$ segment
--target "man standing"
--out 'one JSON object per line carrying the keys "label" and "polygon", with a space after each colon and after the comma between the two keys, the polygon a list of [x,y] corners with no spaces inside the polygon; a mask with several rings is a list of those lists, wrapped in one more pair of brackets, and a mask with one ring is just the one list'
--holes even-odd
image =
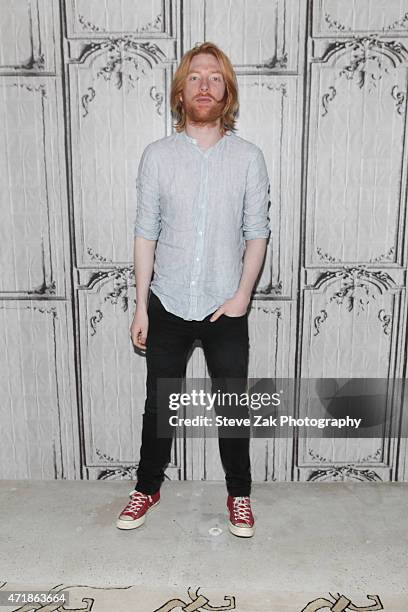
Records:
{"label": "man standing", "polygon": [[[269,181],[262,150],[235,134],[235,116],[238,110],[238,93],[236,76],[229,59],[216,45],[206,42],[185,53],[174,76],[171,91],[171,109],[177,120],[175,133],[150,144],[145,148],[139,166],[137,181],[137,210],[134,231],[134,259],[137,305],[131,328],[133,345],[146,352],[147,374],[145,411],[143,417],[142,441],[135,489],[130,492],[130,500],[116,521],[117,528],[134,529],[144,523],[146,512],[158,503],[165,469],[170,459],[172,439],[157,436],[157,421],[160,410],[156,386],[159,378],[182,378],[185,374],[188,353],[194,341],[200,338],[211,377],[248,378],[248,308],[253,290],[264,260],[269,230],[268,206]],[[254,535],[254,521],[250,501],[251,478],[248,436],[231,438],[219,436],[219,447],[228,493],[229,529],[234,535],[248,537]]]}

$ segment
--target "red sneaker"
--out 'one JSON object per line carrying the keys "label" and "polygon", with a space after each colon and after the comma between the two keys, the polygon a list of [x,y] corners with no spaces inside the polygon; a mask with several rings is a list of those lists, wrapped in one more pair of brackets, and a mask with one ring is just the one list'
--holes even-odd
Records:
{"label": "red sneaker", "polygon": [[133,489],[129,494],[130,500],[117,519],[116,526],[120,529],[132,529],[141,526],[145,521],[145,516],[147,512],[159,503],[160,499],[160,491],[158,491],[152,495],[148,495]]}
{"label": "red sneaker", "polygon": [[234,535],[242,537],[250,537],[254,535],[255,530],[254,523],[255,523],[251,508],[250,497],[248,496],[240,496],[234,497],[228,494],[227,503],[227,507],[229,511],[229,521],[228,523],[229,529]]}

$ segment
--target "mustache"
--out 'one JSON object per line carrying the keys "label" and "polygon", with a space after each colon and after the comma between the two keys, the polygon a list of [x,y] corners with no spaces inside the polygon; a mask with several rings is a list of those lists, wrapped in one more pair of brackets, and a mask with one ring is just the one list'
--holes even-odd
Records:
{"label": "mustache", "polygon": [[222,98],[219,100],[218,100],[212,96],[208,94],[203,94],[196,96],[194,99],[194,101],[198,100],[200,98],[208,98],[214,101],[214,102],[218,103],[222,102],[224,98]]}

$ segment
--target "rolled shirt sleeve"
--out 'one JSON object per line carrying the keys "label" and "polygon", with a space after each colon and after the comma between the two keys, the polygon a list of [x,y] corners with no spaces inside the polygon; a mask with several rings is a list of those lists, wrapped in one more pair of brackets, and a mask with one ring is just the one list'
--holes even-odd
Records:
{"label": "rolled shirt sleeve", "polygon": [[269,238],[270,234],[268,210],[270,205],[269,198],[269,179],[265,160],[261,149],[257,148],[257,152],[250,162],[248,171],[245,191],[243,215],[243,235],[245,240],[249,240],[259,238]]}
{"label": "rolled shirt sleeve", "polygon": [[161,227],[160,210],[159,185],[158,176],[158,167],[153,155],[151,145],[148,145],[144,150],[140,160],[136,182],[137,206],[134,227],[134,236],[140,236],[150,240],[157,240],[159,236]]}

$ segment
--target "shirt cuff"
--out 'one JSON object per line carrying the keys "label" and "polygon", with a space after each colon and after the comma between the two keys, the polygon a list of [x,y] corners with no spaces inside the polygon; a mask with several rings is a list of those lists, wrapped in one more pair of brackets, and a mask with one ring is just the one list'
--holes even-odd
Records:
{"label": "shirt cuff", "polygon": [[138,237],[136,236],[142,237],[146,239],[155,241],[158,239],[159,235],[160,232],[150,232],[140,228],[135,228],[134,231],[134,237]]}
{"label": "shirt cuff", "polygon": [[264,238],[268,239],[270,235],[270,229],[266,229],[264,230],[248,230],[243,232],[243,233],[244,240],[250,240],[260,238]]}

